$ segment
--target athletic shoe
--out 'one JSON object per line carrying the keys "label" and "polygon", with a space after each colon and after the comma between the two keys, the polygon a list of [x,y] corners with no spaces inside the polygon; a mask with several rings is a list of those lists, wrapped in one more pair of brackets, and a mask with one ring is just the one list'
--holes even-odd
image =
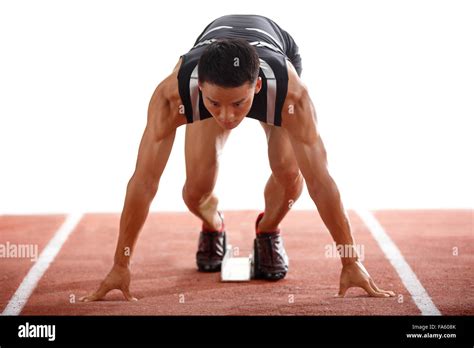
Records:
{"label": "athletic shoe", "polygon": [[199,238],[198,249],[196,255],[196,263],[200,272],[217,272],[221,270],[221,265],[226,249],[226,237],[224,227],[223,213],[219,212],[218,213],[222,221],[222,226],[220,231],[212,231],[206,230],[203,225]]}
{"label": "athletic shoe", "polygon": [[[265,232],[258,232],[254,241],[254,278],[258,279],[275,280],[283,279],[288,271],[289,267],[289,260],[284,247],[282,238],[279,230],[275,231]],[[264,214],[262,211],[259,215],[256,221],[255,228],[257,233],[258,225]]]}

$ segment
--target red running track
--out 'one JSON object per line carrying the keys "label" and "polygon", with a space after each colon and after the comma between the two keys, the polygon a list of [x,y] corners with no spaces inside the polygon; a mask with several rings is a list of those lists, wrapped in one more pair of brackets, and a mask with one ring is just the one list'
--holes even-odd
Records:
{"label": "red running track", "polygon": [[[285,243],[290,259],[290,271],[284,280],[277,282],[253,281],[246,283],[220,283],[219,274],[203,274],[196,271],[195,257],[200,221],[190,213],[151,213],[140,235],[132,265],[132,294],[139,298],[139,302],[124,302],[120,291],[112,291],[102,302],[82,303],[76,300],[95,289],[111,267],[118,232],[119,214],[86,214],[63,245],[55,259],[40,280],[20,315],[297,315],[421,315],[420,311],[394,268],[360,217],[354,211],[348,211],[357,244],[364,247],[364,264],[379,286],[397,292],[396,298],[369,298],[362,289],[350,289],[345,298],[336,298],[341,261],[336,257],[328,257],[326,251],[332,240],[317,211],[293,211],[289,213],[281,225]],[[395,244],[424,287],[438,310],[444,315],[474,315],[473,281],[474,255],[473,210],[440,210],[408,211],[378,211],[373,214]],[[67,217],[61,216],[0,216],[0,244],[36,244],[40,253]],[[0,258],[0,304],[2,312],[33,264],[29,259],[9,258]],[[253,239],[256,211],[227,211],[225,215],[229,243],[250,251]]]}

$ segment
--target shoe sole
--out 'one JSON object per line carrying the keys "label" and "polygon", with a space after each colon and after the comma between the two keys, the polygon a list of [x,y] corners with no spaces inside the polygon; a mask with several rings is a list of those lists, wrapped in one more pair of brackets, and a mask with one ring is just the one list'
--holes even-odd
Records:
{"label": "shoe sole", "polygon": [[215,265],[202,264],[198,264],[198,270],[199,272],[210,273],[217,272],[221,271],[221,264]]}

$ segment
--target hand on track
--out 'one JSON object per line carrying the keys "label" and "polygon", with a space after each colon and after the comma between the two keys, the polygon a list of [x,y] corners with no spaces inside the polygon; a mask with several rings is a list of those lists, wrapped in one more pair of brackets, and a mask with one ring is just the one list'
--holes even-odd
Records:
{"label": "hand on track", "polygon": [[355,262],[344,266],[341,272],[340,281],[340,288],[337,297],[344,297],[348,289],[352,287],[359,287],[364,289],[368,293],[370,297],[394,297],[395,293],[392,291],[388,291],[380,289],[375,283],[363,265],[359,260]]}
{"label": "hand on track", "polygon": [[112,269],[105,278],[102,282],[97,290],[91,294],[87,296],[81,297],[79,301],[86,302],[101,300],[106,294],[112,290],[117,289],[121,290],[124,296],[127,301],[137,301],[137,299],[131,295],[129,288],[130,284],[130,271],[129,267],[125,267],[114,265]]}

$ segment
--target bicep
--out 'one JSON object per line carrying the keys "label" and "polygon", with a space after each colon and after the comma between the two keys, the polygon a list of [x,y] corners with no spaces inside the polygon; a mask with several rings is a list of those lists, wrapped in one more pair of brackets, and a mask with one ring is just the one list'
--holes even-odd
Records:
{"label": "bicep", "polygon": [[173,145],[176,132],[177,124],[173,123],[169,108],[169,101],[164,97],[162,93],[155,91],[150,103],[148,113],[147,124],[140,142],[135,171],[132,178],[136,179],[145,184],[153,185],[157,185],[169,158]]}

